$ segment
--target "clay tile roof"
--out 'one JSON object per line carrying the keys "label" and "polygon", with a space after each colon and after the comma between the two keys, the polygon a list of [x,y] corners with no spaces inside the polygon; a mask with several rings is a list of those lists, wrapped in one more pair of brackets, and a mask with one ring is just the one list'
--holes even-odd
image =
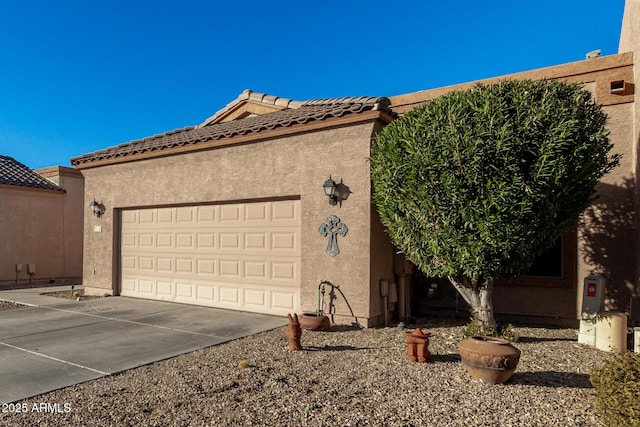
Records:
{"label": "clay tile roof", "polygon": [[6,156],[0,155],[0,184],[49,190],[63,190],[63,189],[51,181],[45,178],[23,164],[10,157]]}
{"label": "clay tile roof", "polygon": [[[373,110],[382,110],[393,116],[389,99],[382,97],[358,97],[356,98],[339,98],[310,100],[306,102],[290,101],[289,108],[278,111],[231,121],[193,127],[188,127],[141,139],[80,156],[71,159],[72,165],[77,166],[87,163],[139,154],[182,146],[195,145],[207,141],[215,140],[301,124]],[[245,91],[241,96],[264,98],[268,95]],[[270,97],[268,102],[276,102],[283,98]]]}
{"label": "clay tile roof", "polygon": [[299,101],[296,101],[286,98],[279,97],[253,91],[249,89],[246,89],[234,100],[218,111],[213,115],[205,120],[199,127],[207,126],[236,106],[247,100],[263,104],[276,106],[286,108],[298,108],[303,104]]}

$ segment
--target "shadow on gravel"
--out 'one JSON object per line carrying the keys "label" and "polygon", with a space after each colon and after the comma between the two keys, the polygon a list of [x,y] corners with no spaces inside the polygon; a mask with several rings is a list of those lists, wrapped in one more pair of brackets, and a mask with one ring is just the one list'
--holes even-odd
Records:
{"label": "shadow on gravel", "polygon": [[516,384],[547,387],[559,387],[582,388],[593,388],[588,374],[571,373],[552,371],[543,371],[539,372],[515,372],[508,383],[512,384]]}
{"label": "shadow on gravel", "polygon": [[574,341],[572,342],[577,342],[577,339],[571,338],[565,338],[543,337],[520,337],[517,342],[516,344],[517,346],[517,343],[532,343],[545,342],[562,341],[569,342]]}
{"label": "shadow on gravel", "polygon": [[313,351],[349,351],[364,350],[379,349],[379,347],[373,348],[364,347],[362,348],[351,346],[325,346],[320,347],[314,346],[308,346],[303,347],[304,350]]}
{"label": "shadow on gravel", "polygon": [[352,323],[351,325],[338,325],[332,324],[328,330],[322,332],[340,332],[355,331],[364,329],[362,326],[356,323]]}
{"label": "shadow on gravel", "polygon": [[456,363],[461,362],[461,358],[459,354],[433,354],[429,357],[428,361],[431,362],[454,363]]}

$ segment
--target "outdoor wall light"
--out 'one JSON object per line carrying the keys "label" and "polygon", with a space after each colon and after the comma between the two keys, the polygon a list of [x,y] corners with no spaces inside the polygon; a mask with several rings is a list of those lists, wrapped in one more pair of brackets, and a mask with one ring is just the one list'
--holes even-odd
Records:
{"label": "outdoor wall light", "polygon": [[328,179],[324,182],[323,187],[326,196],[327,195],[328,196],[330,205],[337,205],[337,197],[335,193],[336,189],[336,183],[332,180],[330,175],[329,179]]}
{"label": "outdoor wall light", "polygon": [[106,207],[101,203],[96,202],[95,198],[89,205],[90,209],[95,216],[99,218],[105,213],[106,209]]}

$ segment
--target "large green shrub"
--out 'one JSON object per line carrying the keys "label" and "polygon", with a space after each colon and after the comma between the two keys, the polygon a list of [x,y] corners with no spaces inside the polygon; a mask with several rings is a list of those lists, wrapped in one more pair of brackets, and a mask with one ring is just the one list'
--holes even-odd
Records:
{"label": "large green shrub", "polygon": [[412,110],[385,128],[375,140],[370,159],[375,203],[385,226],[395,245],[425,274],[432,277],[447,277],[469,304],[478,323],[495,328],[492,305],[493,280],[500,276],[513,277],[523,273],[542,252],[549,248],[562,233],[574,226],[580,214],[594,198],[595,187],[600,178],[617,164],[618,157],[608,155],[611,148],[605,123],[606,116],[587,91],[577,84],[544,80],[540,81],[504,81],[491,85],[477,85],[471,89],[451,92]]}
{"label": "large green shrub", "polygon": [[617,356],[600,368],[593,371],[590,378],[596,392],[595,399],[596,411],[601,422],[608,427],[640,427],[640,353],[626,353]]}

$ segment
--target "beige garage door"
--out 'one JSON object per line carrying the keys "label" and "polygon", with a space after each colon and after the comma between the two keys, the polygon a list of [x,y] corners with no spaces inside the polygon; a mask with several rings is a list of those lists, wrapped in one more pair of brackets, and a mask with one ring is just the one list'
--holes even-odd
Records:
{"label": "beige garage door", "polygon": [[298,311],[300,282],[300,200],[253,203],[122,210],[121,259],[121,295],[281,315]]}

